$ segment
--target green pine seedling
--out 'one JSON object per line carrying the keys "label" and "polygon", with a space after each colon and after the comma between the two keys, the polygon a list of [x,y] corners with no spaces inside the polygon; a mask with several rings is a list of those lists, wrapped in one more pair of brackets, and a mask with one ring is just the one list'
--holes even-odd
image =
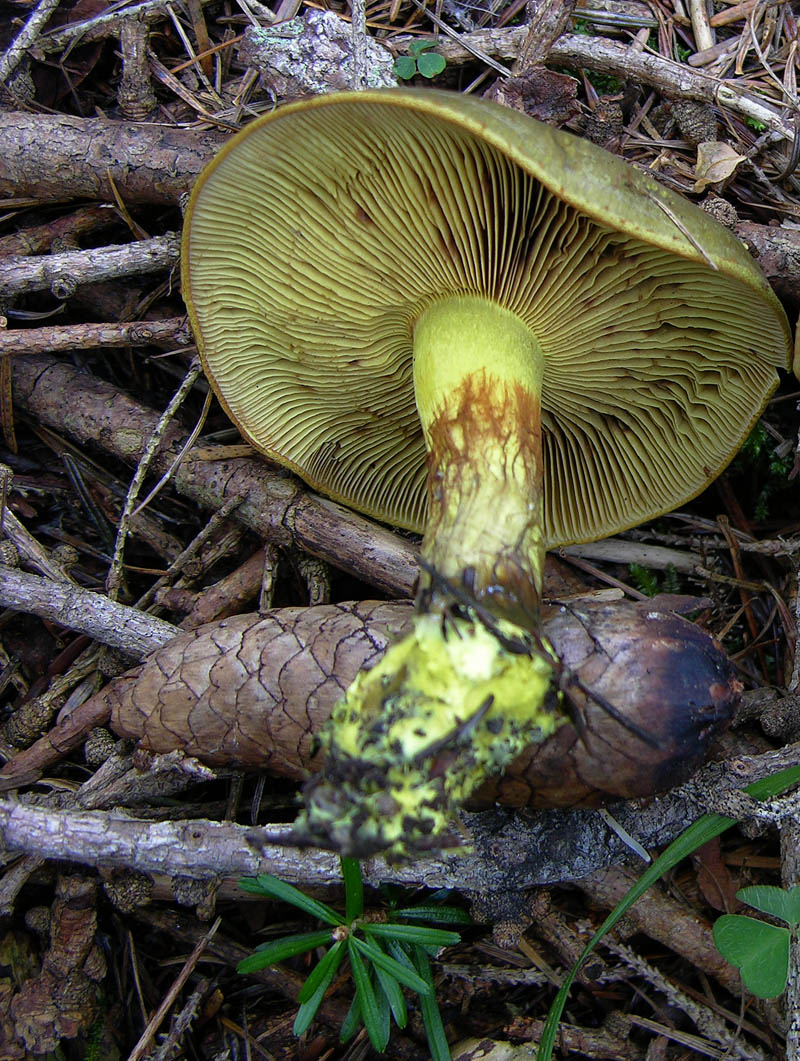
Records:
{"label": "green pine seedling", "polygon": [[355,990],[353,1002],[339,1033],[343,1042],[352,1037],[363,1024],[375,1049],[382,1052],[388,1044],[392,1021],[402,1029],[408,1021],[403,987],[417,993],[433,1061],[450,1061],[450,1053],[436,999],[429,957],[441,948],[461,941],[457,932],[426,926],[425,920],[450,925],[471,924],[470,916],[457,908],[432,904],[392,910],[386,919],[377,922],[364,913],[362,874],[357,859],[340,859],[345,887],[345,916],[328,905],[304,895],[301,891],[269,874],[239,880],[239,886],[247,892],[291,904],[327,927],[289,936],[260,946],[237,966],[238,973],[249,973],[320,947],[328,948],[305,982],[297,998],[300,1004],[294,1025],[294,1035],[302,1035],[311,1024],[346,954],[350,963]]}
{"label": "green pine seedling", "polygon": [[428,79],[434,78],[443,72],[446,67],[446,60],[440,54],[430,51],[438,45],[436,40],[416,40],[409,44],[408,49],[409,55],[397,57],[394,67],[395,75],[404,80],[408,80],[412,78],[418,73]]}
{"label": "green pine seedling", "polygon": [[752,994],[760,998],[772,998],[783,994],[788,976],[791,938],[800,923],[800,885],[787,890],[773,886],[750,886],[737,891],[737,899],[784,922],[790,927],[778,926],[743,915],[723,915],[716,922],[713,929],[713,937],[718,950],[727,961],[739,969],[743,983]]}

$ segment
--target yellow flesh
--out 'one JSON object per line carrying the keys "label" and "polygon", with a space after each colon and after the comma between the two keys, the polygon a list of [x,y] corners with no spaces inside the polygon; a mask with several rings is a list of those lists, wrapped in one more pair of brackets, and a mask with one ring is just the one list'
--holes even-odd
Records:
{"label": "yellow flesh", "polygon": [[[563,720],[544,705],[552,673],[547,658],[507,650],[496,637],[478,622],[431,615],[416,616],[411,632],[389,649],[377,666],[359,675],[337,707],[322,739],[328,754],[323,783],[311,789],[297,829],[333,843],[346,855],[362,857],[383,849],[393,856],[404,856],[437,842],[452,820],[454,807],[466,800],[487,777],[502,771],[527,747],[548,737]],[[502,633],[509,638],[525,637],[523,631],[509,623],[501,623]]]}

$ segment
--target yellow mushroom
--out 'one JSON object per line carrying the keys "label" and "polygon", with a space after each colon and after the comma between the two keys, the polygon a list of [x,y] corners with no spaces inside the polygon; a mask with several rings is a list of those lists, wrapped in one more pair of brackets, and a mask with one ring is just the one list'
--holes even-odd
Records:
{"label": "yellow mushroom", "polygon": [[451,807],[527,745],[550,734],[558,721],[548,700],[552,659],[534,649],[544,553],[549,546],[601,538],[681,505],[706,487],[737,451],[790,362],[788,323],[777,299],[739,241],[701,211],[638,170],[582,140],[485,101],[438,91],[389,90],[334,94],[291,104],[253,122],[221,150],[194,188],[186,220],[183,254],[183,290],[207,375],[225,408],[249,442],[319,490],[385,522],[424,533],[417,624],[372,672],[361,674],[333,715],[325,780],[310,791],[304,828],[354,854],[385,846],[396,852],[427,843],[446,826]]}

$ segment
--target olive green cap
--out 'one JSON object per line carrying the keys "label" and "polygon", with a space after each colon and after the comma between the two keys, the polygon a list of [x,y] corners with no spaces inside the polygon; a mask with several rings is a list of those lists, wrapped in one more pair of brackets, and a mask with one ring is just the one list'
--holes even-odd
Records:
{"label": "olive green cap", "polygon": [[420,312],[438,297],[458,293],[482,294],[515,312],[533,331],[545,355],[542,408],[546,540],[550,546],[602,537],[671,510],[697,494],[723,469],[747,435],[791,359],[788,321],[775,295],[741,243],[698,208],[628,164],[583,140],[486,101],[431,89],[336,93],[288,105],[255,121],[228,143],[198,179],[188,208],[183,247],[183,289],[206,372],[223,405],[249,442],[324,493],[387,523],[422,531],[425,523],[426,459],[412,383],[412,331]]}

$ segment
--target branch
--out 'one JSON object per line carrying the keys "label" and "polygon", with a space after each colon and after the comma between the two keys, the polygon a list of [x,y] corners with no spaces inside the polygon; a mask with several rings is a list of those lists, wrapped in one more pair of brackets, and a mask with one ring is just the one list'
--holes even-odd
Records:
{"label": "branch", "polygon": [[[91,812],[46,808],[3,799],[0,803],[0,838],[8,851],[97,866],[127,866],[143,872],[190,876],[195,879],[226,878],[269,872],[294,883],[324,885],[340,882],[339,858],[328,852],[281,847],[280,838],[289,836],[290,825],[255,827],[200,819],[174,822],[151,822],[130,818],[118,812]],[[487,894],[581,879],[599,869],[625,861],[630,852],[595,811],[546,811],[530,820],[507,810],[463,815],[474,852],[460,850],[399,865],[372,858],[364,863],[365,881],[376,886],[381,882],[435,888],[444,887]],[[800,743],[777,751],[706,767],[689,783],[643,808],[623,803],[612,808],[618,822],[647,849],[668,843],[705,812],[707,791],[738,790],[762,777],[800,763]]]}
{"label": "branch", "polygon": [[0,606],[26,612],[57,623],[67,628],[84,633],[93,638],[136,657],[141,657],[167,642],[182,631],[171,624],[139,610],[112,602],[108,597],[65,582],[59,582],[0,565]]}
{"label": "branch", "polygon": [[[311,493],[287,473],[273,470],[267,462],[258,458],[227,458],[222,447],[220,459],[213,459],[213,452],[192,450],[175,473],[173,481],[178,492],[209,509],[220,509],[231,497],[246,496],[234,516],[262,538],[284,547],[299,547],[391,595],[410,597],[417,575],[415,545],[334,502]],[[63,431],[82,442],[90,442],[128,463],[137,464],[158,420],[158,414],[106,383],[46,356],[32,356],[13,360],[14,402],[44,425]],[[163,475],[186,440],[177,427],[169,428],[152,471]]]}
{"label": "branch", "polygon": [[0,197],[14,198],[29,197],[54,202],[78,198],[115,202],[113,186],[126,203],[154,203],[175,205],[182,194],[188,191],[197,175],[230,136],[220,132],[94,119],[60,117],[12,111],[0,113]]}
{"label": "branch", "polygon": [[143,275],[172,268],[177,264],[180,254],[180,235],[170,234],[123,245],[29,257],[14,257],[0,264],[0,298],[8,298],[49,288],[56,299],[63,300],[72,297],[79,286],[135,275]]}

